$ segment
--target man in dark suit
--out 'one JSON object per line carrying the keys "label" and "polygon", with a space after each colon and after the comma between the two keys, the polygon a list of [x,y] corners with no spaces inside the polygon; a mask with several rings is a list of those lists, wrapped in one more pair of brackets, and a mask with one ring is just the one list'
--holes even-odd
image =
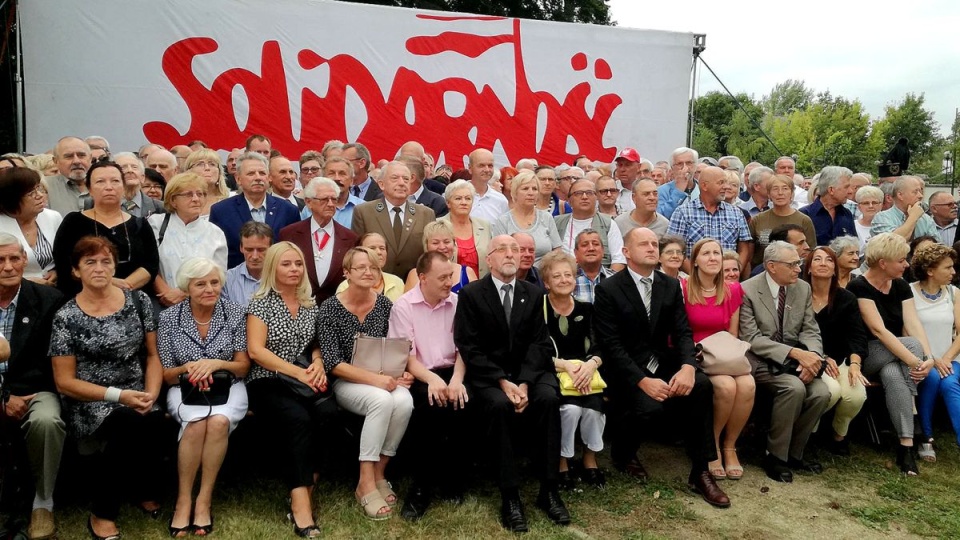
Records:
{"label": "man in dark suit", "polygon": [[387,247],[387,259],[381,271],[398,276],[406,276],[415,265],[419,257],[424,252],[423,233],[424,227],[436,218],[431,209],[408,201],[411,174],[406,165],[398,160],[387,164],[382,171],[379,182],[384,195],[381,199],[364,203],[355,208],[352,223],[352,229],[361,239],[367,232],[376,232],[385,238]]}
{"label": "man in dark suit", "polygon": [[55,532],[53,513],[53,493],[66,434],[58,395],[53,379],[51,363],[47,351],[50,342],[52,319],[62,300],[62,295],[57,289],[22,279],[27,262],[26,253],[17,239],[11,235],[0,232],[0,333],[9,343],[9,359],[0,359],[0,368],[3,372],[3,391],[5,396],[3,402],[6,437],[13,436],[15,428],[22,431],[35,490],[28,534],[29,538],[50,538]]}
{"label": "man in dark suit", "polygon": [[305,208],[305,200],[293,194],[296,188],[297,174],[290,160],[281,155],[269,159],[269,181],[271,189],[273,195],[289,202],[297,207],[298,213]]}
{"label": "man in dark suit", "polygon": [[354,168],[354,176],[352,186],[350,186],[351,194],[365,201],[375,201],[383,196],[381,188],[375,180],[370,176],[371,160],[371,156],[368,149],[362,143],[350,143],[343,146],[341,156],[351,162]]}
{"label": "man in dark suit", "polygon": [[567,525],[571,520],[558,491],[560,439],[559,387],[552,360],[553,349],[542,313],[544,297],[540,289],[516,278],[520,248],[515,239],[505,234],[491,239],[487,259],[490,269],[489,275],[464,287],[459,294],[454,324],[454,340],[466,366],[466,380],[481,418],[486,422],[485,439],[493,445],[492,453],[499,468],[498,481],[502,496],[501,519],[504,527],[514,532],[527,531],[527,524],[519,494],[520,479],[512,432],[514,421],[523,422],[524,431],[530,435],[530,449],[540,481],[540,492],[536,502],[556,524]]}
{"label": "man in dark suit", "polygon": [[349,229],[337,223],[333,219],[339,194],[339,186],[330,179],[323,177],[315,177],[304,189],[305,201],[312,214],[311,218],[288,226],[280,231],[279,240],[292,242],[303,251],[306,261],[307,274],[318,304],[335,294],[338,286],[344,279],[342,267],[343,257],[348,250],[357,245],[358,236]]}
{"label": "man in dark suit", "polygon": [[648,475],[636,455],[640,437],[655,416],[668,412],[682,429],[691,466],[688,482],[691,488],[700,493],[707,502],[718,507],[729,507],[730,501],[708,471],[708,462],[717,459],[713,431],[713,388],[709,378],[697,368],[694,344],[686,313],[680,282],[655,270],[659,259],[658,239],[654,232],[646,228],[635,228],[624,237],[624,253],[628,262],[627,269],[603,281],[595,291],[595,333],[603,352],[605,378],[609,384],[610,396],[621,420],[612,438],[611,458],[617,468],[644,481]]}
{"label": "man in dark suit", "polygon": [[255,152],[248,152],[238,157],[237,172],[237,181],[242,192],[217,203],[211,207],[209,221],[222,229],[225,235],[228,247],[228,266],[232,268],[242,263],[244,259],[240,249],[240,237],[239,232],[243,224],[251,220],[268,224],[274,232],[274,242],[281,228],[299,221],[299,215],[295,206],[266,192],[269,164],[266,158]]}
{"label": "man in dark suit", "polygon": [[432,209],[438,218],[446,215],[449,211],[444,198],[426,188],[423,183],[424,177],[424,169],[422,163],[418,160],[409,156],[402,156],[397,160],[406,164],[411,173],[411,180],[410,193],[408,200],[428,207]]}

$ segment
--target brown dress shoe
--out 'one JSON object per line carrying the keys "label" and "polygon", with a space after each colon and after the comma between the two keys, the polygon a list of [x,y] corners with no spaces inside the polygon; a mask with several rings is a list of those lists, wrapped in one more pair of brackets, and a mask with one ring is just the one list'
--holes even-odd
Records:
{"label": "brown dress shoe", "polygon": [[627,474],[641,481],[646,481],[648,478],[648,473],[640,461],[635,457],[622,464],[615,464],[615,466],[618,470]]}
{"label": "brown dress shoe", "polygon": [[40,508],[32,510],[28,531],[28,538],[32,540],[39,540],[51,538],[55,532],[55,526],[53,514],[50,510]]}
{"label": "brown dress shoe", "polygon": [[690,488],[699,493],[705,501],[714,506],[721,508],[726,508],[730,506],[730,499],[717,484],[709,471],[705,470],[698,473],[692,473],[688,481]]}

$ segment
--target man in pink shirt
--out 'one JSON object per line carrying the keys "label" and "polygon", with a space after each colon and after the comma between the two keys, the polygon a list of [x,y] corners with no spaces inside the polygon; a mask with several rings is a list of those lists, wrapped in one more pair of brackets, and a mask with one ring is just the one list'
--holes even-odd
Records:
{"label": "man in pink shirt", "polygon": [[410,390],[414,400],[415,410],[408,429],[406,441],[413,467],[414,480],[408,492],[401,513],[405,519],[417,521],[424,515],[431,501],[435,488],[441,488],[443,495],[458,502],[462,501],[463,486],[458,483],[463,471],[462,464],[457,461],[464,447],[463,410],[469,400],[464,383],[465,366],[453,341],[453,326],[458,297],[450,291],[459,276],[459,267],[440,252],[424,252],[415,266],[420,283],[399,298],[392,306],[388,336],[411,339],[412,347],[407,369],[416,379]]}

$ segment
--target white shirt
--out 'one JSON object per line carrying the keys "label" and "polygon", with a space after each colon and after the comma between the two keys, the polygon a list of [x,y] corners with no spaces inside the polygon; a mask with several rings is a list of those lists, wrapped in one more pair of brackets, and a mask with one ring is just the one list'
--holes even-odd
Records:
{"label": "white shirt", "polygon": [[[620,191],[619,191],[616,203],[616,207],[619,215],[627,214],[631,212],[636,208],[632,198],[632,189],[625,188],[619,180],[617,180],[616,185]],[[638,178],[635,182],[640,180]]]}
{"label": "white shirt", "polygon": [[160,265],[160,275],[170,287],[176,287],[176,274],[183,262],[193,257],[204,257],[212,260],[225,271],[227,270],[227,245],[224,233],[220,228],[206,220],[199,218],[185,225],[180,216],[174,214],[154,214],[147,219],[157,237],[166,215],[170,217],[164,236],[163,243],[158,246]]}
{"label": "white shirt", "polygon": [[651,280],[651,299],[652,297],[652,281],[654,278],[654,271],[651,271],[649,275],[643,276],[627,266],[627,269],[635,284],[642,297],[644,292],[643,289],[645,285],[641,282],[641,278],[647,278]]}
{"label": "white shirt", "polygon": [[400,218],[401,224],[405,223],[405,216],[406,202],[400,206],[393,205],[388,199],[384,199],[386,206],[390,223],[393,224],[395,218],[394,217],[396,214],[393,208],[400,208]]}
{"label": "white shirt", "polygon": [[[592,227],[593,217],[583,220],[571,218],[568,224],[563,230],[559,232],[561,236],[563,250],[569,254],[574,256],[574,251],[576,238],[579,233],[584,230]],[[623,237],[617,224],[611,218],[609,229],[607,233],[607,249],[611,259],[611,264],[626,264],[626,260],[623,252]]]}
{"label": "white shirt", "polygon": [[511,291],[511,306],[515,302],[516,296],[516,278],[515,278],[509,282],[502,282],[491,274],[491,277],[495,287],[496,287],[502,304],[504,297],[505,293],[502,289],[503,285],[508,284],[512,286]]}
{"label": "white shirt", "polygon": [[426,187],[422,184],[421,184],[419,189],[415,192],[408,196],[408,201],[415,203],[416,203],[418,199],[419,199],[425,188]]}
{"label": "white shirt", "polygon": [[[322,228],[315,219],[311,217],[311,233],[312,251],[317,277],[318,285],[322,285],[325,281],[329,273],[330,269],[334,243],[334,220],[332,219]],[[323,231],[330,236],[322,250],[318,252],[319,245],[323,238],[323,232],[320,233],[320,239],[317,238],[317,231]]]}
{"label": "white shirt", "polygon": [[486,191],[483,195],[477,194],[474,198],[473,205],[470,214],[471,217],[476,217],[481,218],[491,223],[504,214],[509,211],[509,205],[505,196],[493,189],[488,187]]}
{"label": "white shirt", "polygon": [[777,284],[766,271],[764,274],[768,287],[774,300],[774,305],[775,311],[779,311],[779,292],[781,285]]}

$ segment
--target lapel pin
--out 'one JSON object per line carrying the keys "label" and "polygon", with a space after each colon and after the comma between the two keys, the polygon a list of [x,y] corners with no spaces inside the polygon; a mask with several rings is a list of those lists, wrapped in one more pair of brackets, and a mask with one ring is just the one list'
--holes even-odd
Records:
{"label": "lapel pin", "polygon": [[383,203],[381,202],[379,202],[376,206],[376,211],[379,212],[383,211],[384,209],[385,208]]}
{"label": "lapel pin", "polygon": [[25,317],[22,319],[22,323],[24,324],[28,324],[30,321],[29,317]]}
{"label": "lapel pin", "polygon": [[524,303],[525,299],[520,299],[520,302],[523,303]]}

